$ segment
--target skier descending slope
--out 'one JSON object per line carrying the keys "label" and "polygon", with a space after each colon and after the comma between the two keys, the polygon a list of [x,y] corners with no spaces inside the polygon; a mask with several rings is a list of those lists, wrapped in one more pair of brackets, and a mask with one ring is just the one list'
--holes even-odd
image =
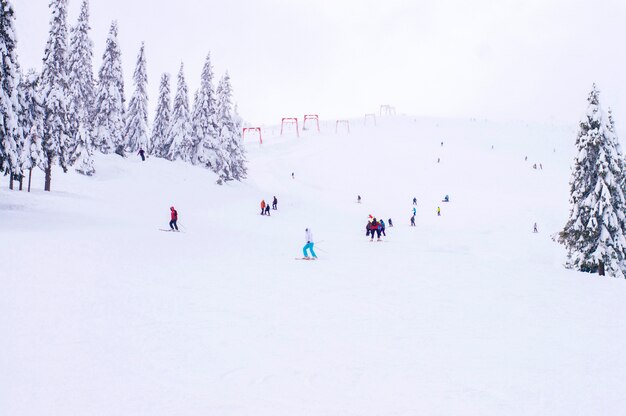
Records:
{"label": "skier descending slope", "polygon": [[179,231],[177,225],[178,216],[177,212],[173,206],[170,207],[171,213],[171,220],[169,224],[172,231]]}
{"label": "skier descending slope", "polygon": [[[314,251],[314,247],[313,236],[311,231],[308,227],[305,230],[305,235],[306,243],[304,247],[303,248],[303,255],[304,255],[303,259],[308,260],[313,260],[317,259],[317,256]],[[312,258],[308,256],[307,250],[309,250],[312,256]]]}

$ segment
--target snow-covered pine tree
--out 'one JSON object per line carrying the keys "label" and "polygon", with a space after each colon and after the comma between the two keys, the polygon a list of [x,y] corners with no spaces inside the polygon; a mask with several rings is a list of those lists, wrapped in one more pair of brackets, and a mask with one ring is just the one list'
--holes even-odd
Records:
{"label": "snow-covered pine tree", "polygon": [[218,169],[217,173],[222,180],[240,180],[245,179],[247,172],[245,153],[242,143],[242,134],[241,130],[238,126],[232,108],[232,89],[227,71],[220,81],[217,88],[217,112],[218,137],[220,148],[219,154],[221,159],[218,163]]}
{"label": "snow-covered pine tree", "polygon": [[189,162],[191,159],[193,148],[191,134],[191,127],[187,85],[184,78],[184,67],[182,63],[178,74],[177,92],[175,97],[170,126],[167,136],[167,141],[169,144],[167,159],[172,160],[181,160]]}
{"label": "snow-covered pine tree", "polygon": [[44,115],[43,120],[43,133],[42,142],[44,153],[44,159],[42,163],[45,173],[45,180],[44,191],[50,191],[51,185],[52,165],[57,158],[62,169],[67,172],[67,148],[71,141],[68,114],[69,98],[67,59],[67,0],[51,0],[49,5],[52,11],[49,36],[46,47],[43,62],[43,67],[40,84]]}
{"label": "snow-covered pine tree", "polygon": [[147,78],[146,61],[144,47],[143,42],[138,54],[136,66],[133,78],[135,90],[129,104],[126,121],[126,150],[132,153],[136,152],[140,148],[147,149],[148,145],[148,109]]}
{"label": "snow-covered pine tree", "polygon": [[[21,111],[19,117],[19,121],[24,139],[24,143],[21,150],[20,157],[22,172],[28,171],[29,175],[28,190],[30,192],[32,173],[34,167],[41,166],[44,156],[42,147],[43,125],[43,111],[42,102],[39,92],[39,76],[34,69],[30,69],[26,75],[22,76],[19,88],[19,94],[21,105]],[[23,184],[20,181],[20,190]]]}
{"label": "snow-covered pine tree", "polygon": [[21,173],[18,147],[22,140],[18,117],[20,110],[20,105],[18,97],[19,71],[16,50],[16,38],[14,26],[14,8],[9,0],[0,0],[0,105],[0,169],[10,175],[10,185],[12,190],[14,175]]}
{"label": "snow-covered pine tree", "polygon": [[121,62],[121,54],[117,39],[118,31],[117,22],[114,21],[111,25],[99,74],[98,84],[94,106],[95,111],[94,118],[94,145],[98,147],[100,151],[106,154],[113,151],[124,156],[124,85]]}
{"label": "snow-covered pine tree", "polygon": [[593,273],[598,270],[600,260],[604,263],[606,273],[616,277],[624,277],[624,260],[626,256],[625,219],[624,214],[626,207],[624,196],[620,183],[623,173],[619,170],[618,151],[599,102],[599,93],[595,84],[588,98],[589,103],[586,115],[581,122],[576,142],[578,153],[574,161],[570,183],[570,199],[571,209],[569,218],[563,230],[559,235],[559,241],[566,246],[568,253],[567,267]]}
{"label": "snow-covered pine tree", "polygon": [[152,132],[148,149],[147,148],[148,153],[158,157],[166,158],[169,147],[169,143],[167,141],[167,135],[170,123],[171,107],[170,78],[169,74],[164,73],[161,78],[159,90],[159,94],[154,122],[153,123]]}
{"label": "snow-covered pine tree", "polygon": [[613,114],[611,108],[608,108],[608,123],[607,128],[609,131],[617,153],[617,157],[618,167],[622,174],[620,179],[618,182],[623,193],[626,195],[626,161],[624,160],[624,156],[616,129]]}
{"label": "snow-covered pine tree", "polygon": [[[91,146],[92,119],[95,90],[92,61],[93,57],[93,43],[89,36],[90,27],[89,22],[89,5],[88,0],[83,0],[77,25],[70,30],[71,34],[68,62],[70,97],[70,110],[69,115],[72,137],[72,147],[69,153],[69,163],[73,166],[80,158],[82,164],[86,158],[91,159],[91,150],[85,150],[85,146]],[[93,165],[93,161],[89,160],[89,164]],[[79,171],[83,172],[82,167]]]}
{"label": "snow-covered pine tree", "polygon": [[216,101],[213,83],[213,72],[209,53],[206,58],[201,76],[201,84],[195,96],[192,118],[192,129],[194,141],[194,153],[192,159],[193,164],[199,164],[215,171],[217,170],[218,152],[216,115]]}

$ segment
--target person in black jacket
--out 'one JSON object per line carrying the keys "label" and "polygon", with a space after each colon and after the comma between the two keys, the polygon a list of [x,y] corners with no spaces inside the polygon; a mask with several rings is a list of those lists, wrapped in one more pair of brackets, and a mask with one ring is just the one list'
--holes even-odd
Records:
{"label": "person in black jacket", "polygon": [[273,210],[277,210],[277,204],[278,202],[276,196],[274,196],[273,199],[272,208]]}

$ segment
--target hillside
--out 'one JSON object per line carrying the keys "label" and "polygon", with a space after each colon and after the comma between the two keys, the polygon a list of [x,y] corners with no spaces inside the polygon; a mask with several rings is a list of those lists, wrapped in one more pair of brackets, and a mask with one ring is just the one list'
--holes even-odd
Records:
{"label": "hillside", "polygon": [[[51,195],[43,192],[39,175],[32,193],[8,191],[5,178],[0,194],[1,237],[0,352],[0,414],[6,415],[360,415],[617,415],[626,408],[626,358],[625,281],[564,270],[565,251],[551,240],[567,219],[569,166],[573,156],[574,130],[557,126],[388,116],[369,128],[352,119],[352,134],[334,133],[334,122],[323,123],[322,134],[308,130],[299,138],[266,128],[263,146],[248,137],[249,180],[217,187],[213,173],[182,163],[98,155],[94,178],[54,171]],[[395,222],[381,243],[366,240],[365,226],[369,214]],[[319,261],[300,261],[306,226],[313,230]],[[160,232],[167,226],[171,204],[179,211],[182,233]],[[268,201],[276,195],[279,209],[269,217],[259,216],[261,199]],[[413,197],[417,197],[417,227],[409,227]],[[531,233],[536,221],[540,233]],[[440,201],[448,193],[450,203]]]}

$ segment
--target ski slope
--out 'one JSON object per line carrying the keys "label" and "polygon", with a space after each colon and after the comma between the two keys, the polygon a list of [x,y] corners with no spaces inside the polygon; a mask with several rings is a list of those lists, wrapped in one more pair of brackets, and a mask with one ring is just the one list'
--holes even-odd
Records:
{"label": "ski slope", "polygon": [[[198,167],[152,158],[142,163],[138,157],[96,156],[96,177],[54,171],[51,194],[40,191],[44,180],[37,175],[32,193],[7,191],[5,177],[0,192],[0,333],[0,414],[9,416],[38,415],[268,415],[620,415],[626,408],[626,308],[626,281],[564,270],[565,251],[550,239],[567,220],[569,167],[573,155],[574,127],[399,117],[379,118],[376,128],[351,119],[351,134],[334,132],[334,122],[322,122],[322,134],[312,130],[280,137],[276,128],[265,129],[263,146],[248,135],[249,180],[217,187],[215,175]],[[368,214],[395,222],[380,244],[364,237]],[[319,261],[300,261],[306,226],[313,230]],[[178,210],[181,233],[161,232],[167,226],[171,204]],[[269,202],[276,195],[279,209],[267,217],[259,215],[261,198]],[[409,227],[413,196],[418,199],[416,227]],[[540,233],[531,233],[536,221]],[[440,201],[448,193],[450,203]]]}

